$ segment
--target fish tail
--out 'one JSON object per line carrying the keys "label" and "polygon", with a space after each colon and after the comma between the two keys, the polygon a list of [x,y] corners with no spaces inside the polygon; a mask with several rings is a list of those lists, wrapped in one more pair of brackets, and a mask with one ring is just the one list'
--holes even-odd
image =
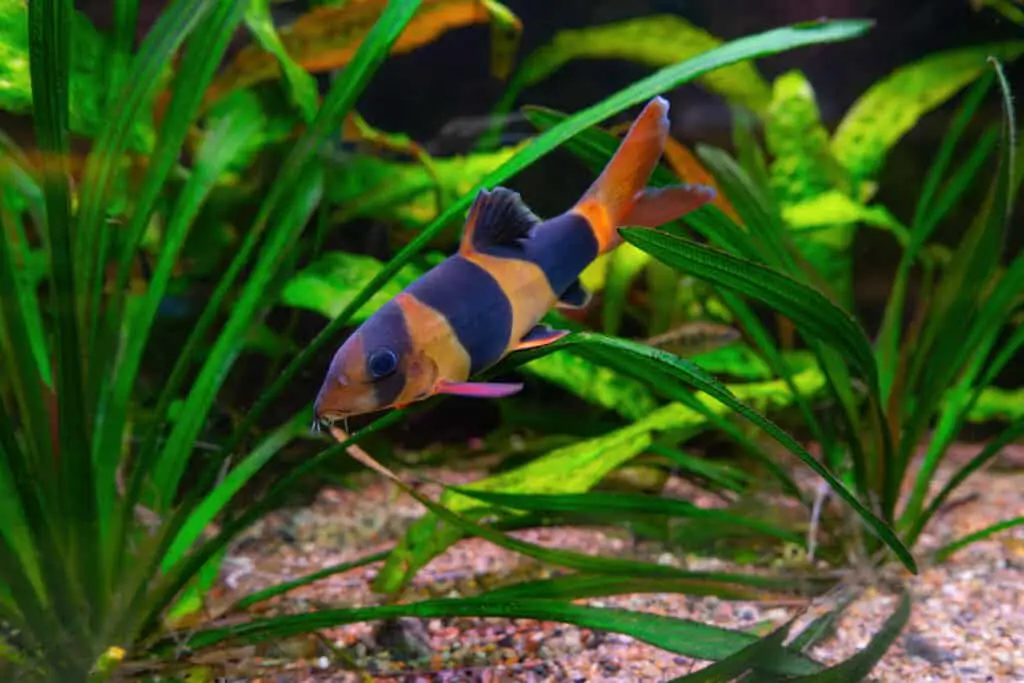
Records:
{"label": "fish tail", "polygon": [[699,207],[714,197],[714,189],[700,185],[682,185],[644,189],[662,154],[669,131],[668,102],[660,96],[651,99],[630,127],[615,153],[599,176],[571,210],[586,218],[596,237],[600,254],[614,249],[622,240],[617,229],[623,225],[655,227],[671,221]]}

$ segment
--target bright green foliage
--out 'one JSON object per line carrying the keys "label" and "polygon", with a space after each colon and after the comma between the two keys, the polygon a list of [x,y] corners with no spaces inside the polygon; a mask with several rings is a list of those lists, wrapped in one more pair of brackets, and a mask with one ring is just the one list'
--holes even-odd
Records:
{"label": "bright green foliage", "polygon": [[[69,124],[73,133],[89,136],[97,135],[106,117],[106,63],[115,57],[114,47],[108,39],[96,30],[85,16],[78,12],[71,12],[70,20]],[[32,105],[32,89],[29,68],[29,41],[28,0],[0,0],[0,110],[22,114],[30,112]],[[131,128],[129,148],[136,152],[147,152],[152,148],[154,133],[151,112],[147,110],[136,119]],[[170,71],[165,71],[160,83],[151,84],[155,87],[163,83]]]}
{"label": "bright green foliage", "polygon": [[643,383],[628,377],[576,355],[568,353],[559,353],[537,359],[523,367],[523,371],[532,374],[575,394],[595,405],[614,411],[627,420],[639,419],[655,410],[658,404],[648,387]]}
{"label": "bright green foliage", "polygon": [[1013,422],[1024,420],[1024,389],[1009,390],[992,386],[988,386],[980,391],[974,404],[967,413],[966,420],[979,423],[990,421]]}
{"label": "bright green foliage", "polygon": [[463,197],[485,177],[507,162],[529,142],[510,146],[492,152],[432,159],[430,168],[416,162],[399,162],[363,154],[336,156],[336,169],[331,173],[328,188],[328,196],[332,203],[342,207],[341,214],[346,219],[364,217],[396,221],[411,227],[419,227],[434,221],[447,206],[447,202],[440,203],[441,197]]}
{"label": "bright green foliage", "polygon": [[264,50],[274,55],[283,73],[287,91],[292,102],[298,109],[304,121],[308,123],[315,117],[319,104],[319,97],[315,79],[297,64],[289,55],[281,41],[274,26],[270,10],[270,0],[250,0],[244,19],[246,25]]}
{"label": "bright green foliage", "polygon": [[[292,277],[281,290],[281,302],[287,305],[315,311],[329,318],[335,317],[349,304],[359,284],[373,277],[383,269],[384,264],[372,257],[346,252],[335,251],[323,254],[319,259]],[[422,270],[411,265],[406,265],[391,282],[376,292],[366,305],[353,317],[353,322],[362,322],[422,274]]]}
{"label": "bright green foliage", "polygon": [[851,107],[836,130],[832,144],[834,154],[858,183],[873,178],[881,168],[887,152],[925,114],[948,100],[988,70],[987,58],[992,55],[1004,61],[1012,61],[1024,52],[1024,41],[973,46],[932,54],[899,68],[867,90]]}

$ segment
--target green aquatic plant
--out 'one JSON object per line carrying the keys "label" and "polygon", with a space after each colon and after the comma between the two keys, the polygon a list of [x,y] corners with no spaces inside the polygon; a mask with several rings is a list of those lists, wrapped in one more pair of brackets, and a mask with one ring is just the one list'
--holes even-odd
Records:
{"label": "green aquatic plant", "polygon": [[[844,115],[834,132],[828,131],[820,117],[812,84],[798,71],[785,72],[769,84],[752,63],[717,71],[697,83],[726,100],[730,105],[751,112],[764,125],[771,191],[796,244],[817,269],[825,274],[846,307],[852,304],[852,243],[859,225],[891,231],[899,239],[905,241],[907,230],[884,206],[870,203],[889,150],[926,114],[949,100],[985,72],[987,55],[1011,62],[1024,52],[1024,42],[1015,41],[972,46],[933,53],[901,66],[866,90]],[[683,19],[672,15],[655,15],[561,32],[525,58],[512,78],[495,114],[506,114],[526,87],[551,76],[573,59],[622,59],[654,67],[678,58],[680,51],[704,49],[721,41]],[[619,288],[608,293],[605,332],[614,333],[621,314],[623,292],[643,270],[660,267],[628,248],[606,258]],[[496,131],[482,139],[481,146],[492,145]]]}
{"label": "green aquatic plant", "polygon": [[[1024,343],[1021,326],[1014,320],[1024,276],[1024,255],[1005,253],[1009,220],[1021,180],[1014,114],[1007,85],[995,61],[1004,107],[999,159],[985,201],[948,262],[940,266],[925,261],[922,272],[924,295],[906,327],[907,289],[930,236],[979,175],[994,146],[996,131],[983,132],[965,164],[952,164],[966,128],[996,76],[986,74],[967,94],[924,182],[881,328],[873,345],[853,317],[828,296],[809,287],[825,288],[826,277],[802,256],[785,225],[770,189],[771,177],[764,165],[740,163],[718,149],[700,149],[700,154],[744,220],[746,229],[732,223],[716,207],[704,207],[684,221],[710,242],[706,246],[670,232],[633,228],[623,229],[626,240],[665,263],[715,285],[723,301],[731,307],[746,336],[778,375],[793,387],[794,369],[745,300],[749,298],[767,305],[792,321],[826,377],[831,410],[813,412],[808,396],[794,387],[807,427],[822,448],[822,462],[882,518],[896,524],[905,543],[911,547],[957,486],[1022,434],[1022,422],[1013,420],[935,495],[928,499],[929,487],[946,452],[981,398]],[[594,130],[569,145],[591,163],[601,163],[615,146],[614,136]],[[929,428],[934,430],[926,446],[921,467],[912,475],[911,463]],[[1013,519],[970,535],[974,541],[1020,522]],[[841,315],[825,327],[815,311],[832,308]],[[548,126],[559,117],[534,112],[534,120]],[[941,558],[964,543],[956,540],[936,553]],[[758,149],[741,150],[741,159],[759,159]],[[910,496],[900,497],[901,485],[910,478]]]}
{"label": "green aquatic plant", "polygon": [[[175,166],[199,119],[204,94],[234,32],[247,20],[273,50],[259,3],[179,0],[166,8],[135,54],[109,62],[121,90],[110,100],[74,195],[69,178],[69,61],[75,26],[69,0],[41,0],[28,5],[32,111],[43,162],[38,170],[10,143],[0,164],[0,347],[0,517],[0,660],[19,677],[66,681],[105,680],[127,663],[161,672],[161,660],[186,660],[198,650],[230,642],[252,643],[353,622],[404,616],[496,616],[555,620],[624,633],[680,654],[715,660],[711,668],[684,680],[752,673],[812,677],[835,675],[804,653],[820,634],[818,621],[785,646],[792,622],[763,637],[680,619],[570,603],[574,594],[608,594],[646,580],[650,588],[750,596],[782,585],[742,575],[711,576],[653,564],[594,557],[524,543],[404,487],[442,521],[500,546],[580,572],[513,600],[502,594],[357,608],[341,607],[272,618],[252,617],[245,609],[336,571],[380,560],[379,554],[245,597],[229,608],[231,626],[206,627],[197,613],[232,540],[275,505],[312,469],[405,416],[398,410],[287,472],[258,501],[239,502],[238,491],[308,427],[308,407],[243,448],[257,422],[303,368],[439,232],[466,210],[478,190],[502,182],[607,117],[717,68],[800,46],[853,38],[867,29],[866,22],[847,21],[783,28],[733,41],[671,66],[556,125],[478,181],[367,282],[310,346],[291,359],[222,445],[223,458],[201,458],[196,447],[226,378],[295,266],[294,253],[327,194],[324,163],[316,151],[350,114],[359,95],[418,10],[416,0],[394,0],[384,7],[284,158],[207,302],[153,396],[141,384],[143,357],[157,340],[157,315],[185,241],[223,178],[249,152],[262,120],[235,111],[207,121],[188,165]],[[507,368],[565,349],[651,385],[681,406],[711,413],[693,388],[757,426],[821,474],[912,571],[915,563],[887,525],[855,499],[794,440],[698,367],[645,345],[580,333],[550,347],[510,359]],[[111,230],[106,203],[111,189],[124,184],[131,132],[163,74],[175,62],[173,80],[138,187],[124,197],[123,225]],[[132,276],[137,251],[152,237],[151,225],[161,226],[155,268],[140,281]],[[128,45],[137,5],[119,1],[115,15],[115,43]],[[651,500],[632,503],[642,510],[693,516],[700,512]],[[596,501],[535,499],[539,508],[595,506]],[[875,642],[845,666],[878,660]],[[559,456],[577,463],[594,444],[586,444]],[[659,410],[660,417],[682,421],[683,407]],[[898,629],[906,619],[902,606],[890,620]],[[662,424],[638,426],[636,434],[659,431]]]}

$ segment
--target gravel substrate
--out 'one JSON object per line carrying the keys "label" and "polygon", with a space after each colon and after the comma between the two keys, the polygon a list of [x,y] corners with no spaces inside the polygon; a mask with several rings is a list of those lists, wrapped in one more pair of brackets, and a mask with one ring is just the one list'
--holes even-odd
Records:
{"label": "gravel substrate", "polygon": [[[404,683],[531,681],[666,681],[708,664],[671,654],[624,636],[546,622],[494,619],[432,620],[388,624],[356,624],[283,643],[210,654],[204,658],[231,681],[400,681]],[[918,576],[892,571],[905,579],[913,600],[912,617],[906,629],[872,674],[872,680],[926,683],[934,681],[1024,682],[1024,528],[1018,527],[961,550],[943,565],[922,568]],[[235,548],[225,565],[219,604],[249,592],[388,547],[424,509],[374,474],[357,491],[326,487],[309,508],[274,513],[253,529]],[[478,539],[465,539],[421,570],[403,600],[471,594],[513,576],[517,581],[548,575],[549,568]],[[915,556],[1000,520],[1024,515],[1024,473],[1012,471],[977,473],[956,495],[959,504],[936,518],[915,551]],[[689,618],[730,628],[769,628],[787,621],[799,607],[793,601],[743,602],[668,594],[640,594],[590,600],[584,602]],[[525,541],[595,554],[668,562],[693,569],[732,570],[730,564],[712,559],[680,558],[634,542],[619,530],[548,528],[515,533]],[[836,663],[862,649],[895,607],[896,599],[886,581],[871,583],[838,623],[835,633],[809,653],[821,662]],[[330,606],[364,606],[386,602],[368,586],[380,567],[379,563],[331,577],[263,605],[267,613],[296,612]],[[697,504],[714,505],[714,500],[673,480],[669,485],[674,495],[684,495]],[[481,473],[432,471],[427,476],[450,483],[471,481]],[[952,464],[965,462],[977,448],[963,445],[953,453]],[[343,656],[370,673],[347,673],[337,661]],[[948,464],[936,486],[952,472]]]}

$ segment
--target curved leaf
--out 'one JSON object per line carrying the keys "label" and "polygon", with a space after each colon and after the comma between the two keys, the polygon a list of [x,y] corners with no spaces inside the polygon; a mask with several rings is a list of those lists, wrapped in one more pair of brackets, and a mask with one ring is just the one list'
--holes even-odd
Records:
{"label": "curved leaf", "polygon": [[[547,78],[568,62],[578,58],[624,59],[652,66],[664,66],[691,58],[721,45],[723,41],[676,15],[653,15],[602,25],[560,31],[549,43],[537,49],[524,61],[515,75],[498,111],[508,111],[521,89]],[[743,62],[712,71],[696,80],[705,87],[720,94],[728,100],[759,112],[765,109],[770,99],[770,88],[753,64]]]}
{"label": "curved leaf", "polygon": [[[661,351],[626,340],[607,337],[590,333],[576,333],[540,348],[519,352],[511,357],[520,356],[512,364],[550,353],[566,347],[577,346],[580,353],[600,359],[614,356],[630,365],[647,368],[663,377],[665,381],[673,381],[687,385],[705,393],[711,398],[725,405],[739,416],[757,426],[770,437],[782,445],[823,478],[837,495],[845,501],[864,521],[872,532],[888,545],[910,571],[916,574],[917,570],[913,557],[892,529],[870,510],[841,482],[824,466],[784,431],[765,417],[740,401],[732,392],[695,364]],[[648,231],[636,228],[622,230],[624,234]]]}
{"label": "curved leaf", "polygon": [[315,80],[290,57],[275,28],[269,5],[270,0],[249,0],[244,19],[247,26],[263,49],[277,60],[278,67],[283,70],[289,96],[293,103],[300,111],[304,120],[308,123],[315,117],[319,104],[319,93]]}
{"label": "curved leaf", "polygon": [[[619,632],[668,651],[702,659],[719,660],[758,640],[754,635],[672,617],[613,608],[601,608],[543,599],[495,600],[478,598],[428,600],[410,604],[316,611],[303,614],[251,621],[247,623],[204,631],[191,635],[182,643],[171,639],[157,645],[156,652],[182,648],[207,648],[229,639],[238,639],[244,642],[257,642],[352,623],[409,616],[424,618],[485,617],[513,619],[534,619],[572,624],[596,630]],[[812,660],[787,650],[770,666],[773,671],[790,674],[804,674],[820,670],[821,666]]]}
{"label": "curved leaf", "polygon": [[773,157],[770,167],[770,184],[776,198],[782,205],[802,201],[834,189],[849,190],[849,185],[845,170],[833,156],[828,133],[822,124],[813,87],[800,71],[788,71],[774,80],[772,101],[765,120],[765,138],[767,149]]}
{"label": "curved leaf", "polygon": [[[290,306],[315,311],[329,318],[333,318],[349,304],[360,284],[374,277],[383,269],[384,264],[372,257],[355,253],[332,251],[323,254],[319,259],[296,274],[285,284],[281,294],[281,302]],[[378,290],[370,300],[352,318],[353,322],[359,323],[367,319],[381,306],[400,292],[423,273],[420,269],[410,264],[405,266],[399,274],[384,287]]]}
{"label": "curved leaf", "polygon": [[745,260],[695,242],[647,228],[623,228],[621,233],[625,239],[662,261],[694,276],[763,301],[792,320],[805,334],[828,344],[844,354],[850,364],[877,394],[877,370],[870,344],[864,331],[852,316],[833,304],[818,291],[766,266]]}
{"label": "curved leaf", "polygon": [[[315,8],[278,32],[281,48],[295,64],[312,73],[341,69],[352,60],[362,42],[387,5],[386,0],[362,0],[341,5],[326,5]],[[512,12],[495,0],[426,0],[391,48],[390,54],[405,53],[432,42],[448,31],[464,26],[491,22],[499,28],[491,34],[495,41],[493,57],[495,66],[501,69],[518,40],[518,20]],[[241,49],[205,94],[208,104],[234,90],[248,87],[281,76],[278,58],[253,44]]]}
{"label": "curved leaf", "polygon": [[867,90],[848,111],[833,136],[832,149],[837,158],[856,180],[870,179],[880,170],[889,149],[925,114],[946,101],[988,69],[987,58],[991,55],[1007,62],[1024,53],[1024,41],[985,44],[935,53],[899,68]]}

